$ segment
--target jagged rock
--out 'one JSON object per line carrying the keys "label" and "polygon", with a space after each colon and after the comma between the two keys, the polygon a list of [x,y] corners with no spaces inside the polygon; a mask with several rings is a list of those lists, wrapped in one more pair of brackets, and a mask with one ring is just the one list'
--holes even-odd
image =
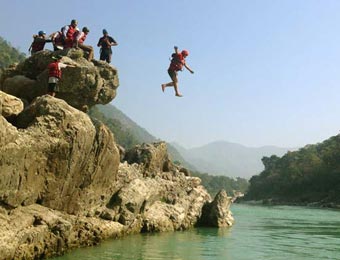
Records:
{"label": "jagged rock", "polygon": [[82,112],[69,106],[65,101],[46,95],[37,98],[27,109],[18,116],[17,123],[21,129],[16,129],[2,118],[0,126],[1,133],[0,146],[0,201],[5,204],[14,207],[36,203],[55,209],[61,210],[74,214],[83,214],[93,206],[103,204],[102,197],[109,197],[116,176],[119,163],[119,153],[112,134],[104,125],[94,125],[88,116]]}
{"label": "jagged rock", "polygon": [[15,97],[16,96],[9,95],[1,91],[0,92],[0,115],[4,116],[5,117],[9,117],[17,115],[22,111],[24,107],[23,103],[20,99]]}
{"label": "jagged rock", "polygon": [[226,192],[222,189],[215,197],[213,201],[210,203],[205,204],[202,210],[202,215],[200,221],[199,220],[199,225],[203,226],[220,227],[225,227],[230,226],[233,224],[234,220],[230,210],[230,206],[232,202],[232,197],[228,197]]}
{"label": "jagged rock", "polygon": [[52,61],[51,56],[58,54],[66,55],[60,61],[69,64],[76,65],[76,68],[69,67],[63,70],[63,76],[59,83],[60,91],[56,97],[63,99],[72,106],[79,109],[84,110],[96,104],[108,104],[116,95],[116,90],[119,84],[117,70],[105,62],[97,61],[90,62],[83,58],[81,50],[70,49],[64,51],[52,52],[47,50],[38,52],[13,68],[9,68],[4,70],[1,76],[0,83],[0,89],[9,94],[14,95],[29,102],[38,96],[46,94],[47,90],[47,84],[48,76],[47,65]]}
{"label": "jagged rock", "polygon": [[[131,165],[126,162],[120,164],[117,182],[118,191],[112,197],[107,207],[111,209],[117,213],[115,220],[125,225],[133,226],[133,232],[155,232],[177,230],[187,229],[195,225],[201,214],[201,210],[204,204],[211,199],[204,187],[200,185],[200,178],[188,177],[183,173],[177,171],[171,172],[158,172],[152,177],[144,176],[145,166],[134,164]],[[154,152],[153,156],[158,157],[156,148],[160,145],[154,143],[155,147],[149,144],[149,148]],[[159,149],[158,152],[163,153],[163,149]]]}
{"label": "jagged rock", "polygon": [[174,165],[170,160],[167,151],[167,146],[165,142],[157,142],[159,143],[137,145],[133,148],[126,152],[124,160],[131,164],[134,163],[140,164],[144,166],[144,173],[147,175],[153,175],[158,172],[164,172],[175,171],[176,167]]}

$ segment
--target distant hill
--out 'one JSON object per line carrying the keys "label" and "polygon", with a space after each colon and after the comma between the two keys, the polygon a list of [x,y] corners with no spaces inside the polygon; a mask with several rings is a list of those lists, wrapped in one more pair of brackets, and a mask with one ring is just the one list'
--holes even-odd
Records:
{"label": "distant hill", "polygon": [[26,57],[24,53],[20,52],[17,48],[14,48],[11,44],[1,37],[0,38],[0,68],[3,68],[7,67],[12,64],[23,61]]}
{"label": "distant hill", "polygon": [[184,159],[194,165],[199,171],[214,174],[227,176],[249,178],[253,175],[260,173],[264,168],[264,167],[261,161],[262,157],[274,155],[281,156],[286,153],[289,149],[272,146],[265,146],[256,148],[252,147],[247,147],[239,144],[222,141],[216,141],[200,147],[190,149],[186,149],[175,143],[171,144],[180,152]]}
{"label": "distant hill", "polygon": [[306,203],[317,202],[323,205],[340,205],[340,134],[330,138],[321,143],[313,145],[308,145],[294,152],[289,152],[280,158],[276,156],[262,158],[265,168],[259,175],[251,177],[249,191],[245,199],[250,200],[273,200],[279,203]]}
{"label": "distant hill", "polygon": [[[205,172],[210,174],[221,175],[232,177],[236,177],[249,178],[253,175],[260,173],[264,168],[261,161],[262,157],[274,155],[281,156],[287,152],[289,148],[282,148],[271,146],[267,146],[256,148],[248,147],[238,144],[222,141],[218,141],[197,148],[187,149],[175,143],[168,144],[168,151],[173,161],[178,161],[185,167],[193,171]],[[111,129],[115,134],[118,143],[127,149],[137,144],[159,141],[159,139],[150,134],[147,130],[141,127],[117,108],[110,104],[106,105],[98,105],[95,107],[103,116],[111,121]]]}

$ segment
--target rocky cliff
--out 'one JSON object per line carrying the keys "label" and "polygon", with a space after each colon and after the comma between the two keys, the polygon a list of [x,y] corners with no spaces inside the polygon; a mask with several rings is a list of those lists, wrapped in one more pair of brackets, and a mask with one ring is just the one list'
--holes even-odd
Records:
{"label": "rocky cliff", "polygon": [[162,142],[138,146],[123,154],[114,141],[114,136],[105,125],[91,118],[83,111],[95,104],[104,104],[109,102],[115,97],[118,84],[117,70],[101,61],[87,62],[75,49],[64,53],[63,62],[76,65],[76,68],[65,68],[60,87],[61,91],[56,98],[46,95],[47,75],[46,67],[54,53],[46,51],[39,52],[16,66],[2,72],[0,82],[0,162],[0,259],[38,259],[60,254],[75,247],[93,245],[106,238],[139,232],[155,232],[187,229],[199,224],[218,226],[232,225],[233,219],[229,210],[230,198],[224,193],[212,202],[210,196],[200,182],[200,178],[190,177],[187,170],[179,168],[172,163],[168,156],[166,144]]}

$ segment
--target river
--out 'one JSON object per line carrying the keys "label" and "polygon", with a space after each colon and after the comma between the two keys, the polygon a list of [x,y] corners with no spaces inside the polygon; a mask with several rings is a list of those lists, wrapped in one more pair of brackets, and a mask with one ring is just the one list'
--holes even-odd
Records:
{"label": "river", "polygon": [[187,231],[156,234],[141,234],[129,236],[121,239],[106,241],[95,247],[78,249],[61,257],[54,258],[54,260],[131,260],[158,260],[162,259],[185,260],[253,260],[290,259],[288,260],[311,259],[323,260],[328,259],[340,259],[340,211],[333,210],[286,206],[256,206],[240,204],[233,204],[232,210],[235,220],[234,227],[221,229],[211,228],[200,228]]}

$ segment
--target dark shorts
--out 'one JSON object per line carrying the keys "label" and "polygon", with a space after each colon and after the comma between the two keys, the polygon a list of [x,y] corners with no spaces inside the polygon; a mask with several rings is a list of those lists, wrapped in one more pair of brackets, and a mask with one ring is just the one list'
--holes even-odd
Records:
{"label": "dark shorts", "polygon": [[112,52],[111,48],[102,48],[100,54],[100,60],[106,61],[108,63],[112,62],[111,61]]}
{"label": "dark shorts", "polygon": [[169,68],[168,73],[170,77],[173,81],[177,80],[177,71],[171,70]]}
{"label": "dark shorts", "polygon": [[48,83],[48,92],[55,92],[55,93],[59,92],[59,88],[57,84],[58,83]]}

